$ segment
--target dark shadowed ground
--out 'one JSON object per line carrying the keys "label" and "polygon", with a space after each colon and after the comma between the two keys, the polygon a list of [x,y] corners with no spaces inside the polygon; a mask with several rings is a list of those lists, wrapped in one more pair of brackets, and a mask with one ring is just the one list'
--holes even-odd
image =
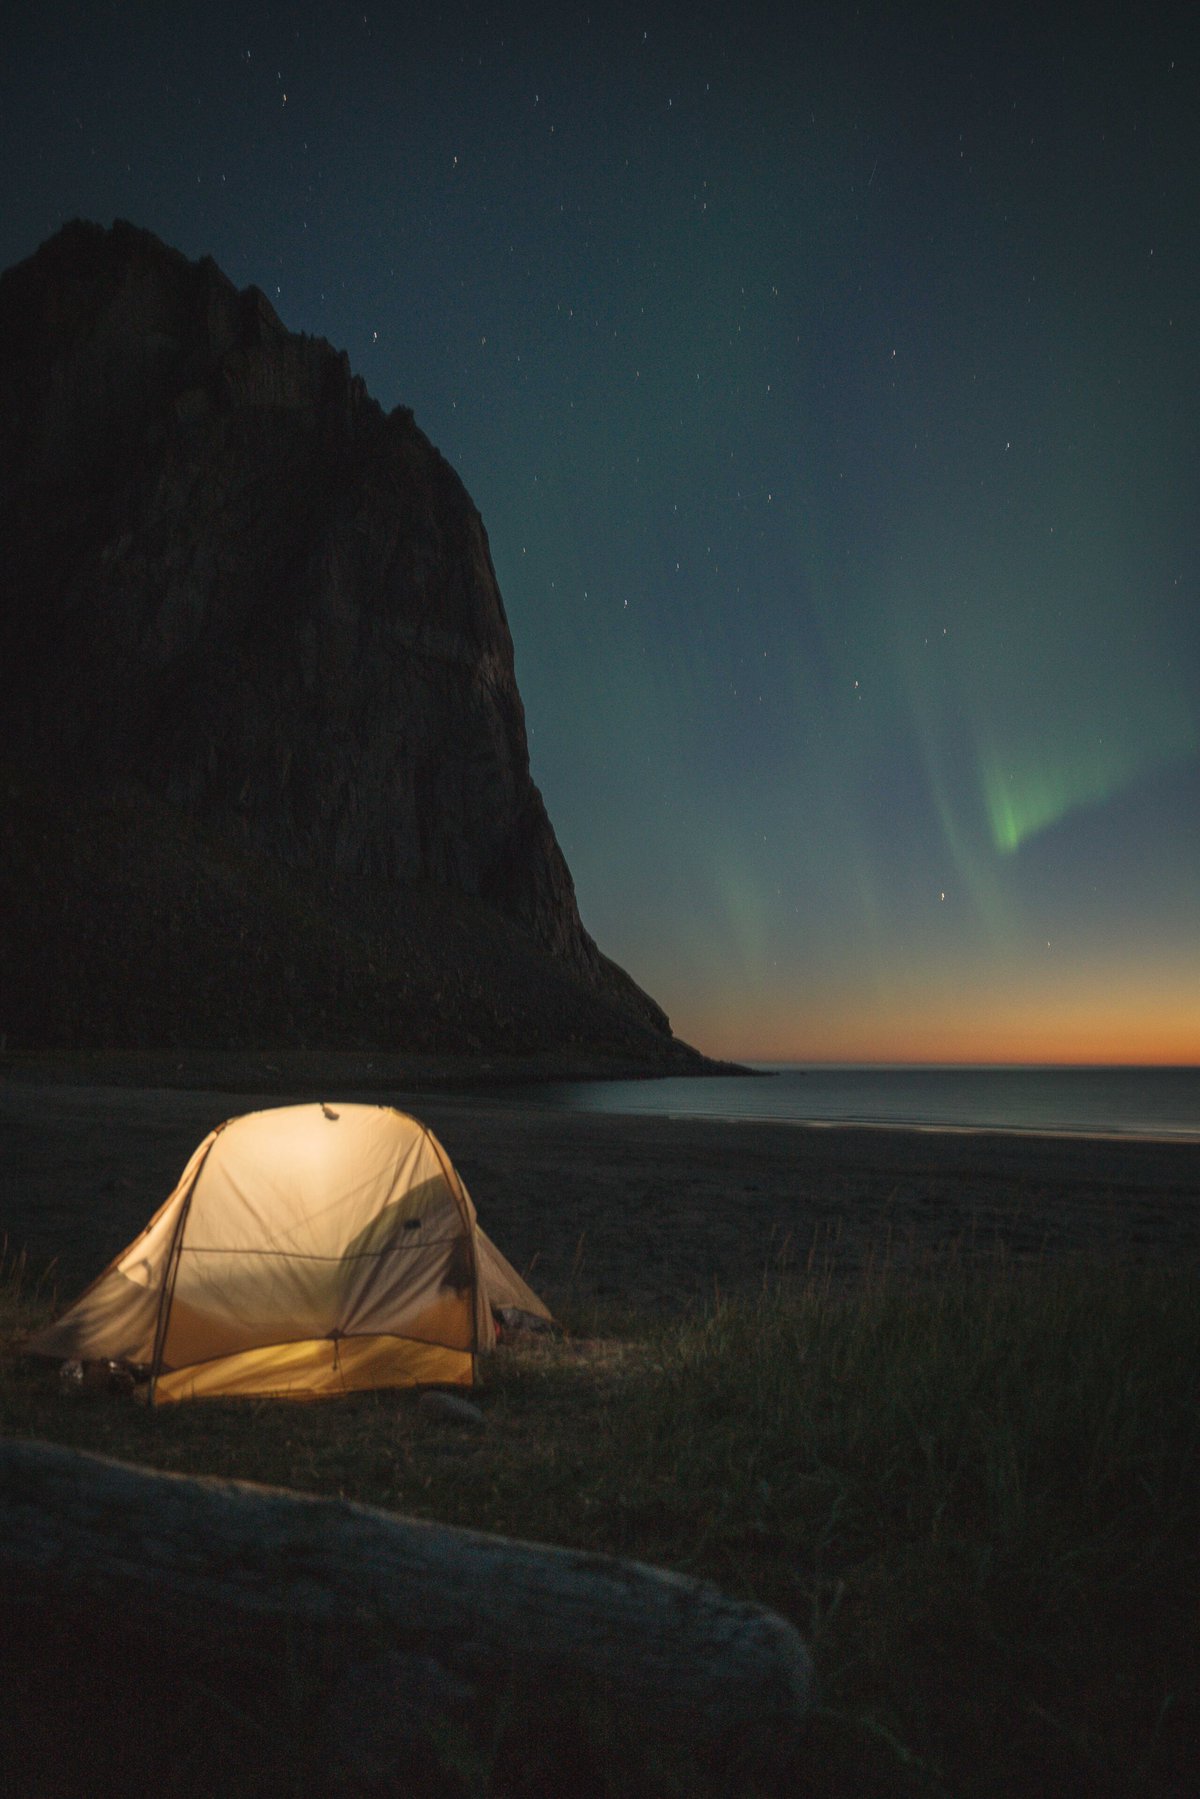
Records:
{"label": "dark shadowed ground", "polygon": [[1082,1251],[1142,1260],[1200,1249],[1200,1148],[1194,1145],[1096,1139],[831,1128],[566,1112],[539,1105],[528,1092],[490,1099],[471,1093],[379,1091],[376,1071],[346,1063],[277,1092],[57,1083],[8,1076],[0,1086],[0,1231],[11,1255],[24,1251],[34,1274],[51,1262],[60,1299],[69,1298],[127,1244],[169,1194],[193,1148],[214,1124],[248,1110],[313,1097],[394,1103],[432,1126],[462,1173],[488,1233],[553,1306],[592,1299],[671,1309],[748,1289],[814,1258],[841,1277],[885,1256],[906,1265],[1006,1252],[1019,1257]]}

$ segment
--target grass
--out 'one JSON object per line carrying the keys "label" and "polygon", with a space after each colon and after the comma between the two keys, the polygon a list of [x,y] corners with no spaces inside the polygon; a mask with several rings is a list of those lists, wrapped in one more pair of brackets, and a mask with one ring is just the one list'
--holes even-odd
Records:
{"label": "grass", "polygon": [[233,1475],[353,1498],[445,1522],[637,1557],[706,1576],[791,1618],[812,1647],[820,1690],[796,1779],[820,1794],[1085,1795],[1183,1795],[1200,1780],[1200,1417],[1194,1389],[1200,1361],[1200,1270],[1189,1264],[1135,1268],[1084,1260],[1019,1265],[998,1257],[990,1266],[913,1277],[883,1264],[846,1291],[815,1270],[749,1301],[719,1303],[682,1323],[577,1311],[567,1340],[503,1350],[486,1367],[486,1432],[464,1433],[426,1418],[410,1394],[367,1395],[314,1406],[208,1402],[152,1414],[119,1399],[63,1395],[56,1377],[18,1363],[10,1345],[49,1305],[11,1259],[0,1282],[0,1423],[6,1435],[39,1436],[167,1469]]}

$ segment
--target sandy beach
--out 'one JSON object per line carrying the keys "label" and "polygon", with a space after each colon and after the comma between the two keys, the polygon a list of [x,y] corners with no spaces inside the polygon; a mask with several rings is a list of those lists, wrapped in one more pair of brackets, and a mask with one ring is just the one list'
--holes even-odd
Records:
{"label": "sandy beach", "polygon": [[[1200,1150],[1197,1145],[1065,1137],[841,1128],[566,1112],[521,1099],[484,1099],[472,1094],[356,1092],[347,1088],[323,1097],[391,1102],[421,1118],[437,1132],[468,1185],[486,1229],[553,1307],[588,1300],[673,1310],[746,1291],[814,1259],[840,1280],[887,1256],[901,1266],[928,1267],[949,1258],[991,1256],[999,1245],[1016,1258],[1086,1251],[1137,1260],[1194,1255],[1200,1248]],[[192,1149],[214,1125],[239,1113],[316,1095],[11,1082],[0,1085],[0,1237],[38,1273],[51,1263],[58,1296],[66,1301],[138,1232],[171,1191]]]}

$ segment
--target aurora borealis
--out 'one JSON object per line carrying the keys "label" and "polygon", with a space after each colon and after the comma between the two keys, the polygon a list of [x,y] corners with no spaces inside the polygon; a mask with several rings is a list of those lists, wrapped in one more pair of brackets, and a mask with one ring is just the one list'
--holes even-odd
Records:
{"label": "aurora borealis", "polygon": [[0,77],[3,267],[29,254],[68,217],[127,218],[267,292],[286,325],[333,341],[385,407],[404,402],[461,474],[484,517],[513,633],[534,767],[596,941],[664,1004],[678,1033],[713,1054],[783,1060],[1200,1061],[1200,80],[1184,11],[1086,29],[1053,7],[886,9],[553,7],[117,6],[14,7]]}

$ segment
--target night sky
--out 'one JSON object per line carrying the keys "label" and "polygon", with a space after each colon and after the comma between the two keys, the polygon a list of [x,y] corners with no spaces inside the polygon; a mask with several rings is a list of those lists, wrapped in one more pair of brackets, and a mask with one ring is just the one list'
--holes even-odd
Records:
{"label": "night sky", "polygon": [[285,325],[329,338],[386,408],[403,402],[458,470],[483,514],[512,630],[534,766],[593,936],[665,1006],[678,1033],[713,1054],[803,1060],[1200,1061],[1200,82],[1190,12],[1079,9],[1080,26],[1049,7],[872,8],[575,6],[7,5],[0,69],[0,265],[21,260],[70,217],[126,218],[268,293]]}

